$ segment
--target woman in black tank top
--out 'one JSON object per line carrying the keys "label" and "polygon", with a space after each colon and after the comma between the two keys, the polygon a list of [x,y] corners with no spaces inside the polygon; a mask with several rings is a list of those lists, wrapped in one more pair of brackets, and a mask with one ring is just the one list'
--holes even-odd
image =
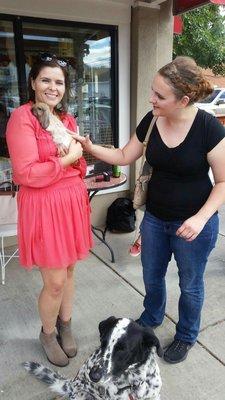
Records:
{"label": "woman in black tank top", "polygon": [[[184,360],[197,339],[204,296],[204,288],[203,275],[208,257],[216,242],[218,231],[218,220],[217,209],[225,202],[225,129],[215,117],[195,107],[194,103],[210,94],[213,89],[193,59],[186,57],[179,57],[159,70],[153,81],[150,101],[154,110],[147,113],[138,126],[135,133],[123,149],[110,149],[92,144],[89,138],[79,138],[86,150],[96,157],[111,164],[124,165],[132,163],[142,155],[143,142],[152,118],[156,116],[157,120],[151,134],[146,153],[147,160],[153,168],[153,174],[149,183],[145,214],[140,228],[142,240],[141,255],[146,293],[144,301],[144,310],[137,322],[142,325],[154,327],[161,324],[165,315],[166,297],[165,275],[170,260],[173,254],[178,268],[180,292],[179,305],[179,319],[176,325],[176,332],[174,340],[165,352],[164,359],[170,363],[177,363]],[[208,174],[210,166],[214,177],[214,186],[210,180]]]}

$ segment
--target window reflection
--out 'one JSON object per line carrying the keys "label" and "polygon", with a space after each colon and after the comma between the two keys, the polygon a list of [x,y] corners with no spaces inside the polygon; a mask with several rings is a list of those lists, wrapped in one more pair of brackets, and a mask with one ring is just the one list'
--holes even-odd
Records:
{"label": "window reflection", "polygon": [[110,78],[111,60],[110,53],[111,55],[111,44],[110,37],[107,36],[98,40],[87,40],[86,44],[88,47],[88,52],[83,59],[85,80],[82,86],[83,107],[85,115],[81,123],[81,127],[83,130],[84,134],[89,134],[94,142],[108,144],[112,143],[111,112],[111,82]]}
{"label": "window reflection", "polygon": [[8,157],[8,154],[5,137],[5,132],[8,119],[13,109],[19,105],[19,101],[17,73],[15,58],[14,40],[13,27],[12,23],[8,21],[0,21],[0,156]]}

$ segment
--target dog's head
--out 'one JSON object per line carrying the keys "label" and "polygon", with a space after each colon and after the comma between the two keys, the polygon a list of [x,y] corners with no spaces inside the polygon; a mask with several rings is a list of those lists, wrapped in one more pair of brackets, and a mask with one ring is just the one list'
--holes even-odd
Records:
{"label": "dog's head", "polygon": [[118,377],[129,370],[140,366],[146,362],[153,347],[156,347],[157,354],[161,357],[163,352],[158,339],[151,328],[145,328],[138,325],[137,323],[130,319],[110,317],[109,318],[99,323],[99,327],[101,347],[101,360],[98,365],[94,365],[90,372],[90,377],[93,382],[98,382],[104,377]]}

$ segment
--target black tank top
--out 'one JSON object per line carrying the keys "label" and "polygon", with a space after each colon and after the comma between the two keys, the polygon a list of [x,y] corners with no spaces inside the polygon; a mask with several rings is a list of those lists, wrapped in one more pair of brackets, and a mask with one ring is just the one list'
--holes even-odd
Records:
{"label": "black tank top", "polygon": [[[155,123],[146,150],[146,159],[153,168],[153,174],[148,187],[148,191],[146,209],[155,216],[165,221],[180,220],[184,220],[197,213],[207,200],[212,189],[212,184],[208,175],[209,169],[209,165],[207,159],[207,153],[213,149],[225,136],[225,129],[217,119],[217,118],[202,110],[198,110],[193,123],[184,141],[174,148],[169,148],[162,140]],[[142,143],[144,139],[153,116],[149,111],[141,121],[136,130],[137,137]]]}

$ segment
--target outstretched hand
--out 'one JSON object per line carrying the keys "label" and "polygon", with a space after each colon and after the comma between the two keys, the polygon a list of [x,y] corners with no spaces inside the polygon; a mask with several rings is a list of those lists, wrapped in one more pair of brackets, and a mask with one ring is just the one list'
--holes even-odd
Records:
{"label": "outstretched hand", "polygon": [[196,215],[194,215],[183,222],[183,223],[180,227],[176,232],[176,235],[182,238],[187,241],[192,241],[197,237],[204,227],[206,223],[206,220]]}
{"label": "outstretched hand", "polygon": [[85,151],[90,152],[91,152],[91,149],[93,144],[91,140],[90,139],[89,135],[85,136],[82,136],[76,133],[71,136],[80,143]]}

